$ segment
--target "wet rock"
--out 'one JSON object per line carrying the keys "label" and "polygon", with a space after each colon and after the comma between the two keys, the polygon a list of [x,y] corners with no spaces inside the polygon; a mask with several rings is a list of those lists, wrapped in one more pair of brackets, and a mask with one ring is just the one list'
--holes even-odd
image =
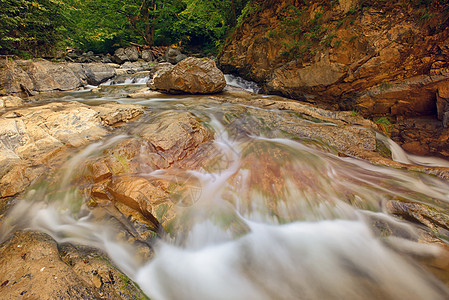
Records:
{"label": "wet rock", "polygon": [[440,231],[440,233],[445,234],[449,233],[449,215],[443,210],[439,208],[424,204],[420,203],[416,203],[397,201],[392,200],[387,202],[386,205],[387,211],[392,214],[399,216],[407,220],[411,221],[418,222],[426,226],[433,231]]}
{"label": "wet rock", "polygon": [[226,82],[223,74],[216,66],[212,60],[205,58],[201,59],[191,57],[183,60],[175,66],[157,71],[153,79],[149,84],[149,87],[155,90],[177,94],[181,93],[198,94],[203,94],[218,93],[222,91],[226,85]]}
{"label": "wet rock", "polygon": [[44,173],[51,165],[50,161],[61,151],[69,147],[78,147],[98,139],[109,133],[111,127],[122,124],[142,114],[143,110],[140,106],[111,104],[93,107],[75,102],[53,103],[35,107],[17,109],[6,113],[0,121],[0,161],[12,161],[2,166],[0,184],[1,189],[0,196],[5,197],[14,195],[22,191],[36,178]]}
{"label": "wet rock", "polygon": [[113,196],[111,200],[122,203],[141,214],[154,225],[153,228],[159,228],[161,224],[166,225],[168,221],[172,220],[175,215],[174,210],[172,210],[173,204],[169,199],[168,192],[161,187],[155,180],[149,180],[142,178],[131,176],[120,176],[112,179],[108,185],[108,191]]}
{"label": "wet rock", "polygon": [[[176,215],[176,206],[181,205],[187,205],[197,200],[191,193],[191,188],[199,188],[198,183],[193,176],[187,177],[179,170],[187,167],[193,169],[203,167],[212,156],[208,150],[213,148],[210,142],[213,137],[213,133],[203,125],[191,113],[172,111],[167,111],[156,115],[147,120],[145,125],[131,131],[134,138],[127,139],[104,152],[101,156],[86,162],[86,171],[82,180],[86,193],[92,195],[96,202],[113,202],[120,212],[142,222],[150,222],[150,227],[157,232],[162,228],[169,230]],[[165,175],[160,178],[144,175],[159,169],[167,171]]]}
{"label": "wet rock", "polygon": [[47,299],[67,298],[88,299],[142,299],[146,297],[129,278],[115,268],[105,256],[99,252],[85,247],[80,249],[68,244],[59,246],[52,238],[45,234],[34,232],[17,232],[14,236],[0,245],[0,279],[1,285],[0,290],[3,298],[12,299],[24,298]]}
{"label": "wet rock", "polygon": [[148,88],[144,88],[134,93],[131,93],[127,95],[127,97],[134,98],[147,98],[160,97],[164,95],[160,92],[156,91],[154,91]]}
{"label": "wet rock", "polygon": [[160,114],[153,119],[151,123],[142,128],[137,129],[135,133],[140,135],[152,145],[153,145],[158,152],[163,153],[163,156],[170,164],[178,160],[181,160],[188,156],[190,152],[201,144],[211,140],[213,137],[213,133],[201,124],[199,120],[190,113],[177,113],[172,111],[168,111]]}
{"label": "wet rock", "polygon": [[442,126],[441,122],[435,118],[425,117],[418,117],[414,118],[410,118],[402,120],[398,120],[392,125],[391,138],[399,144],[405,150],[410,153],[418,155],[428,155],[445,157],[449,157],[448,147],[449,143],[449,129]]}

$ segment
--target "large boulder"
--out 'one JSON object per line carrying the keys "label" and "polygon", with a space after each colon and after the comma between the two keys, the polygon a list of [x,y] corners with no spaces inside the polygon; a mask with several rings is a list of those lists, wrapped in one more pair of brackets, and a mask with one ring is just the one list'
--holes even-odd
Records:
{"label": "large boulder", "polygon": [[76,89],[82,85],[79,77],[64,63],[55,63],[44,60],[37,61],[24,62],[22,66],[33,83],[33,90],[39,92],[44,92],[57,90],[64,91]]}
{"label": "large boulder", "polygon": [[14,61],[10,61],[6,59],[7,60],[0,60],[0,94],[4,95],[8,94],[12,94],[23,93],[30,94],[34,90],[34,86],[33,82],[27,73]]}
{"label": "large boulder", "polygon": [[87,83],[93,85],[98,85],[114,77],[116,74],[115,68],[109,64],[99,63],[90,63],[88,64],[83,64],[83,70],[85,74],[87,79]]}
{"label": "large boulder", "polygon": [[180,94],[184,93],[193,94],[209,94],[218,93],[222,91],[226,85],[226,81],[224,75],[216,66],[215,62],[207,58],[196,58],[190,57],[183,60],[173,67],[169,66],[159,70],[148,84],[150,88],[155,90],[173,94]]}
{"label": "large boulder", "polygon": [[2,60],[0,63],[0,94],[23,94],[27,96],[42,92],[74,90],[87,84],[97,85],[115,76],[116,70],[113,64],[93,63],[80,64],[76,63],[57,63],[44,60],[26,60],[10,61]]}

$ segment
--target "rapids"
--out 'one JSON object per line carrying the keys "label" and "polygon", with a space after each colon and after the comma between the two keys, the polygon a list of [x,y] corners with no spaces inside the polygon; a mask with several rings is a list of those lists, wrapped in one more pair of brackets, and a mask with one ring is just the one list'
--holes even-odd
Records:
{"label": "rapids", "polygon": [[[217,101],[211,96],[163,96],[150,99],[130,99],[115,91],[127,85],[107,83],[100,93],[89,90],[64,94],[58,101],[81,101],[91,105],[111,101],[145,105],[151,112],[186,111],[192,113],[214,131],[214,145],[220,152],[215,163],[207,168],[178,170],[178,178],[195,178],[193,182],[182,195],[189,198],[189,205],[178,205],[176,215],[179,225],[176,230],[149,240],[147,245],[156,253],[150,259],[141,255],[135,246],[116,238],[120,230],[130,230],[126,220],[118,220],[105,213],[89,208],[73,180],[85,160],[96,157],[120,141],[131,136],[147,120],[142,117],[123,130],[81,150],[68,161],[60,173],[57,187],[42,182],[35,185],[10,211],[1,229],[1,240],[17,229],[36,229],[47,233],[59,242],[69,242],[93,246],[104,250],[119,267],[152,299],[449,299],[449,288],[430,272],[423,261],[437,257],[441,251],[440,247],[419,243],[425,230],[415,224],[390,215],[385,208],[388,200],[421,203],[447,211],[449,202],[449,183],[433,176],[373,164],[353,157],[341,156],[322,142],[296,139],[280,131],[256,126],[251,117],[239,115],[236,122],[227,122],[228,116],[243,108],[246,115],[261,110],[248,104],[225,104]],[[448,166],[448,162],[407,155],[386,137],[378,133],[378,139],[390,148],[393,158],[400,162],[427,165]],[[169,178],[168,170],[148,170],[145,176],[156,178]],[[289,112],[266,108],[281,119]],[[440,232],[441,240],[449,238]],[[323,122],[322,126],[334,126]]]}

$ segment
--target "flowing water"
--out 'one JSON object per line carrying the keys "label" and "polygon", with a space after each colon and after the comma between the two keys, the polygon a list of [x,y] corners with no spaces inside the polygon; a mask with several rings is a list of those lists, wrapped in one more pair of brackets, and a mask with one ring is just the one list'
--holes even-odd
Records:
{"label": "flowing water", "polygon": [[[440,255],[441,248],[419,242],[425,231],[422,227],[387,214],[386,203],[393,200],[424,204],[442,211],[447,210],[449,203],[449,183],[428,175],[380,166],[350,157],[340,157],[332,148],[320,142],[295,138],[255,121],[259,108],[244,104],[226,104],[207,96],[167,96],[149,99],[130,99],[122,96],[129,90],[117,93],[121,85],[104,86],[104,94],[87,91],[65,94],[61,101],[78,100],[94,105],[112,100],[124,103],[135,103],[147,106],[154,113],[170,110],[191,112],[214,131],[214,145],[219,151],[218,159],[206,168],[178,170],[178,176],[196,179],[183,196],[189,197],[188,205],[177,205],[176,219],[180,221],[179,230],[148,241],[155,253],[151,260],[140,254],[134,245],[117,240],[117,232],[127,226],[126,221],[113,223],[110,218],[101,219],[95,210],[88,208],[73,182],[83,162],[96,157],[122,140],[128,138],[149,119],[141,118],[128,129],[86,147],[68,161],[61,172],[57,189],[44,183],[36,186],[10,212],[3,228],[3,237],[15,229],[30,228],[46,232],[60,242],[71,242],[94,246],[106,251],[118,267],[134,280],[151,299],[449,299],[449,289],[426,268],[422,261]],[[379,135],[379,139],[389,146],[395,158],[405,163],[430,164],[448,166],[448,162],[407,155],[386,137]],[[169,172],[165,170],[147,170],[146,177],[166,178]],[[292,120],[288,111],[263,110],[277,118]],[[442,240],[448,237],[440,232]],[[322,122],[322,126],[333,126]],[[234,121],[228,121],[231,114]]]}

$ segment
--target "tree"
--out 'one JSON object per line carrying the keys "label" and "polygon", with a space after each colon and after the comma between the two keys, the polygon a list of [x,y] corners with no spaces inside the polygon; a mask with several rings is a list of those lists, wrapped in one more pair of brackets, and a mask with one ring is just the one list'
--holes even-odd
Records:
{"label": "tree", "polygon": [[[156,37],[156,33],[161,23],[165,24],[175,16],[183,7],[181,0],[100,0],[71,0],[73,9],[71,12],[71,18],[75,26],[73,32],[72,39],[75,44],[82,48],[94,50],[101,52],[109,51],[111,47],[117,47],[132,42],[141,44],[154,45]],[[163,33],[167,34],[168,30]]]}
{"label": "tree", "polygon": [[28,53],[35,56],[50,55],[55,50],[62,39],[65,29],[66,20],[63,13],[64,3],[58,0],[0,0],[0,5],[2,8],[0,12],[0,52],[3,54],[16,54],[23,55]]}
{"label": "tree", "polygon": [[174,25],[173,29],[177,35],[182,37],[184,43],[199,45],[206,45],[210,48],[214,48],[221,43],[231,29],[236,25],[237,19],[248,0],[184,0],[186,8],[179,14],[180,18]]}

